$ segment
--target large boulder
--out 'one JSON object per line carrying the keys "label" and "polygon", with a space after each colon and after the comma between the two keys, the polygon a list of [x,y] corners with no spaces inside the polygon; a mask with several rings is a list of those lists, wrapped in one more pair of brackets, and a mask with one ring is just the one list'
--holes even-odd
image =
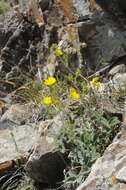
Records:
{"label": "large boulder", "polygon": [[5,107],[1,107],[0,126],[0,144],[1,148],[0,155],[0,162],[2,162],[10,160],[21,156],[28,155],[28,152],[32,149],[34,145],[37,141],[39,137],[38,132],[36,125],[32,123],[33,113],[35,110],[31,108],[27,103],[27,105],[15,104],[10,106],[9,103],[9,97],[8,98],[3,98],[4,101],[8,102],[8,104],[5,103],[3,103],[3,105],[5,104]]}

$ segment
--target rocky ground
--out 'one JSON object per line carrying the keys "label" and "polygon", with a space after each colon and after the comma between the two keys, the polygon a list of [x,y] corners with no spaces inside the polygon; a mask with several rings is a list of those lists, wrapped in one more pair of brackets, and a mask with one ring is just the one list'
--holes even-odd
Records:
{"label": "rocky ground", "polygon": [[[5,106],[0,108],[0,164],[0,188],[8,190],[14,189],[14,185],[23,190],[24,182],[23,178],[26,178],[25,183],[26,189],[47,189],[46,185],[51,186],[52,190],[63,178],[63,172],[68,162],[67,156],[59,152],[54,154],[52,150],[54,139],[50,137],[50,134],[57,129],[57,124],[62,126],[62,121],[59,115],[53,119],[44,121],[40,117],[40,113],[44,111],[39,109],[29,104],[23,95],[19,96],[22,85],[30,80],[41,79],[48,75],[53,76],[58,69],[64,74],[68,75],[69,71],[60,61],[57,56],[50,51],[52,44],[56,43],[60,49],[67,49],[71,54],[70,60],[74,60],[74,64],[69,66],[74,73],[79,67],[84,74],[88,72],[90,76],[101,76],[104,80],[104,76],[108,75],[108,81],[104,81],[102,86],[99,90],[100,94],[105,91],[109,92],[109,96],[103,97],[102,94],[99,98],[102,104],[108,113],[116,114],[120,116],[124,115],[123,122],[123,130],[115,138],[113,142],[106,150],[103,156],[96,161],[89,176],[77,190],[121,190],[126,189],[125,168],[125,122],[124,105],[120,107],[111,95],[110,92],[111,87],[115,89],[123,88],[126,84],[126,67],[125,63],[126,59],[126,40],[125,42],[126,30],[125,26],[126,18],[125,12],[126,6],[123,0],[108,1],[80,0],[64,0],[60,1],[56,0],[40,0],[39,3],[34,0],[25,1],[21,0],[18,5],[12,8],[7,14],[5,19],[0,25],[0,48],[1,52],[0,61],[0,104],[5,104]],[[25,171],[17,161],[25,163],[25,169],[31,178],[26,177]],[[36,187],[29,183],[33,178],[37,183]],[[88,44],[85,50],[81,45],[84,41]],[[11,178],[7,172],[11,170]],[[21,182],[20,186],[18,183],[19,179]]]}

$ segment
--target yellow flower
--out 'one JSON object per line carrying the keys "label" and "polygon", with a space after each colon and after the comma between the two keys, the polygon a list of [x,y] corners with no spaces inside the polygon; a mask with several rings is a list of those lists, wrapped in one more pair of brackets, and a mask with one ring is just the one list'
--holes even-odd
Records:
{"label": "yellow flower", "polygon": [[101,84],[99,81],[98,83],[99,77],[96,77],[92,79],[91,83],[95,86],[100,86]]}
{"label": "yellow flower", "polygon": [[77,93],[73,93],[72,96],[74,98],[80,98],[80,95]]}
{"label": "yellow flower", "polygon": [[45,97],[43,100],[43,101],[45,104],[49,104],[52,103],[52,98],[50,97]]}
{"label": "yellow flower", "polygon": [[50,86],[56,83],[56,79],[53,77],[48,77],[50,78],[46,79],[44,83],[46,83],[44,84]]}
{"label": "yellow flower", "polygon": [[112,176],[111,179],[111,184],[116,184],[117,182],[117,180],[115,176]]}
{"label": "yellow flower", "polygon": [[61,49],[56,49],[56,54],[59,55],[63,55],[63,53]]}
{"label": "yellow flower", "polygon": [[80,98],[80,94],[77,93],[76,89],[72,88],[70,90],[70,97],[73,98]]}

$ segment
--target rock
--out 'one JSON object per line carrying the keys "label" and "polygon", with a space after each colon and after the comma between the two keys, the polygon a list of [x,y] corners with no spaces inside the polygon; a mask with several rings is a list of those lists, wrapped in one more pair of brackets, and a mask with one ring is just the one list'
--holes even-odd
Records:
{"label": "rock", "polygon": [[108,0],[95,0],[97,4],[99,4],[103,9],[108,10],[109,4]]}
{"label": "rock", "polygon": [[[36,64],[35,59],[37,59],[36,50],[31,42],[33,39],[37,42],[38,38],[40,40],[41,33],[43,30],[41,27],[41,32],[39,26],[36,24],[23,23],[19,26],[21,27],[16,27],[16,28],[12,34],[7,41],[7,42],[4,48],[2,49],[1,54],[1,60],[0,79],[2,76],[2,81],[0,84],[0,88],[4,89],[3,90],[3,91],[10,92],[16,88],[17,88],[23,84],[29,77],[31,74],[30,78],[34,78],[33,74],[33,72],[35,76],[36,69],[32,66],[30,68],[28,63],[32,54],[33,57],[32,62],[34,66]],[[5,82],[4,82],[6,79],[12,82],[9,83]],[[28,71],[28,74],[23,75],[23,72],[27,73]],[[16,68],[16,73],[15,71]]]}
{"label": "rock", "polygon": [[125,166],[119,170],[115,177],[116,177],[116,179],[120,181],[121,182],[122,182],[126,183],[126,167]]}
{"label": "rock", "polygon": [[53,119],[54,120],[49,120],[40,122],[39,129],[39,134],[41,134],[40,140],[36,143],[34,150],[26,164],[25,169],[30,177],[36,181],[41,183],[45,183],[49,185],[54,186],[63,180],[64,174],[63,176],[63,171],[66,167],[68,163],[68,159],[66,155],[62,153],[58,152],[53,152],[53,148],[55,143],[54,139],[52,135],[55,131],[60,130],[60,126],[62,126],[62,120],[60,119],[61,117],[59,114],[58,116]]}
{"label": "rock", "polygon": [[78,190],[99,190],[97,189],[104,190],[120,190],[125,189],[126,185],[125,184],[126,177],[125,179],[125,172],[126,166],[125,168],[126,160],[126,148],[125,150],[126,144],[126,130],[124,125],[124,128],[116,137],[112,143],[108,147],[105,151],[102,157],[98,159],[94,165],[92,167],[91,172],[88,177],[77,189]]}
{"label": "rock", "polygon": [[9,160],[13,160],[14,158],[26,155],[28,156],[28,151],[30,151],[33,147],[33,146],[36,142],[38,140],[37,129],[36,131],[34,125],[22,125],[18,126],[13,123],[9,122],[6,125],[6,129],[2,124],[2,127],[0,123],[0,158],[0,162],[8,161]]}
{"label": "rock", "polygon": [[126,78],[126,74],[125,70],[126,68],[124,64],[122,64],[114,67],[109,71],[109,75],[111,76],[109,81],[101,83],[101,85],[97,88],[98,87],[93,87],[94,89],[94,91],[98,99],[99,105],[103,107],[103,109],[107,111],[108,113],[119,114],[119,115],[123,113],[125,104],[125,94]]}
{"label": "rock", "polygon": [[47,184],[53,186],[54,186],[62,181],[64,176],[63,173],[63,171],[66,167],[66,162],[65,157],[62,153],[58,152],[52,153],[54,152],[49,152],[43,155],[38,159],[33,160],[31,161],[29,160],[25,168],[28,173],[29,176],[33,179],[38,182]]}
{"label": "rock", "polygon": [[126,65],[122,64],[118,65],[114,67],[110,70],[108,74],[112,76],[113,76],[118,73],[125,73],[126,71]]}
{"label": "rock", "polygon": [[120,91],[118,90],[122,91],[120,90],[125,90],[126,82],[126,73],[118,73],[113,77],[112,82],[113,88],[115,88],[115,90]]}
{"label": "rock", "polygon": [[4,47],[5,43],[4,40],[5,42],[5,37],[4,28],[3,30],[4,26],[3,23],[0,23],[0,50]]}
{"label": "rock", "polygon": [[126,1],[124,0],[118,0],[119,7],[124,11],[126,10]]}
{"label": "rock", "polygon": [[4,21],[1,23],[0,24],[0,51],[5,46],[8,40],[12,35],[14,31],[15,31],[18,26],[20,22],[20,20],[14,12],[15,11],[10,11],[6,13]]}
{"label": "rock", "polygon": [[39,4],[42,10],[43,11],[47,10],[49,8],[50,0],[39,0]]}
{"label": "rock", "polygon": [[73,7],[73,2],[71,0],[65,1],[66,0],[60,1],[56,0],[54,1],[56,6],[58,7],[58,11],[60,15],[62,15],[63,20],[65,21],[63,22],[69,23],[76,22],[78,17],[77,17],[76,13],[74,5]]}
{"label": "rock", "polygon": [[119,0],[114,1],[116,0],[109,1],[107,0],[95,0],[104,10],[108,12],[112,15],[114,16],[118,19],[120,19],[116,17],[119,16],[118,17],[120,16],[125,17],[125,13],[123,12],[125,9],[126,4],[125,4],[124,0],[119,1]]}
{"label": "rock", "polygon": [[[110,24],[105,15],[101,15],[98,14],[94,15],[92,19],[91,18],[88,22],[86,21],[82,22],[77,24],[81,41],[85,41],[88,45],[88,46],[84,53],[85,57],[85,58],[87,61],[87,69],[92,69],[96,67],[96,66],[101,67],[102,66],[103,67],[106,63],[110,62],[113,58],[114,57],[119,57],[125,55],[125,52],[122,46],[121,38],[123,38],[123,35],[119,40],[117,36],[118,36],[121,34],[116,32],[117,30],[116,26]],[[108,52],[112,52],[111,54]],[[95,47],[94,45],[95,43]]]}
{"label": "rock", "polygon": [[27,119],[27,122],[29,118],[33,116],[31,115],[34,113],[30,112],[29,113],[30,107],[28,105],[22,104],[16,104],[12,105],[2,116],[0,121],[2,126],[2,123],[5,121],[10,121],[18,125],[20,125],[25,122],[26,122]]}

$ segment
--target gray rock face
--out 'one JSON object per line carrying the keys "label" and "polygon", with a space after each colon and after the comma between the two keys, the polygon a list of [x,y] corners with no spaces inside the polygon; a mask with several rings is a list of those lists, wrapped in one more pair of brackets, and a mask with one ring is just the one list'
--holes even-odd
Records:
{"label": "gray rock face", "polygon": [[32,117],[32,112],[29,106],[27,105],[15,104],[11,106],[10,107],[2,116],[0,121],[1,123],[8,120],[9,121],[10,121],[18,125],[20,125],[26,122],[27,119],[27,122],[29,118]]}
{"label": "gray rock face", "polygon": [[126,158],[126,149],[125,151],[126,143],[126,133],[125,126],[121,133],[119,133],[112,143],[106,150],[103,156],[97,160],[95,164],[93,166],[90,174],[83,184],[82,184],[76,189],[79,190],[89,190],[91,189],[96,190],[100,189],[101,190],[119,190],[126,189],[126,187],[125,180],[126,182],[125,174],[126,166],[125,168]]}
{"label": "gray rock face", "polygon": [[121,31],[120,30],[116,24],[106,15],[108,14],[103,14],[97,12],[96,14],[94,13],[91,18],[87,21],[82,22],[78,24],[79,33],[81,41],[86,41],[88,45],[88,47],[85,51],[85,55],[87,62],[88,66],[92,68],[93,67],[97,69],[98,68],[101,66],[103,67],[107,62],[111,62],[114,58],[115,60],[118,58],[125,55],[125,49],[126,45],[125,40],[126,31],[125,30]]}
{"label": "gray rock face", "polygon": [[73,5],[75,8],[79,18],[82,18],[87,19],[85,18],[91,16],[92,13],[91,12],[89,9],[89,2],[84,1],[86,2],[83,1],[83,0],[73,0]]}
{"label": "gray rock face", "polygon": [[[13,159],[21,156],[28,155],[28,151],[32,148],[35,142],[37,141],[38,137],[37,132],[35,133],[34,127],[29,125],[23,125],[19,126],[14,124],[15,123],[8,122],[3,124],[2,123],[2,127],[0,123],[0,161],[1,163],[9,160],[13,160]],[[4,126],[5,124],[5,128]]]}
{"label": "gray rock face", "polygon": [[27,155],[28,155],[28,151],[33,148],[34,145],[37,141],[39,136],[38,133],[36,125],[34,124],[25,124],[26,120],[27,122],[28,123],[28,118],[29,118],[33,115],[31,110],[31,108],[29,112],[29,106],[27,105],[16,104],[11,106],[3,114],[3,112],[1,113],[0,124],[0,162],[2,162],[10,160],[20,156]]}

